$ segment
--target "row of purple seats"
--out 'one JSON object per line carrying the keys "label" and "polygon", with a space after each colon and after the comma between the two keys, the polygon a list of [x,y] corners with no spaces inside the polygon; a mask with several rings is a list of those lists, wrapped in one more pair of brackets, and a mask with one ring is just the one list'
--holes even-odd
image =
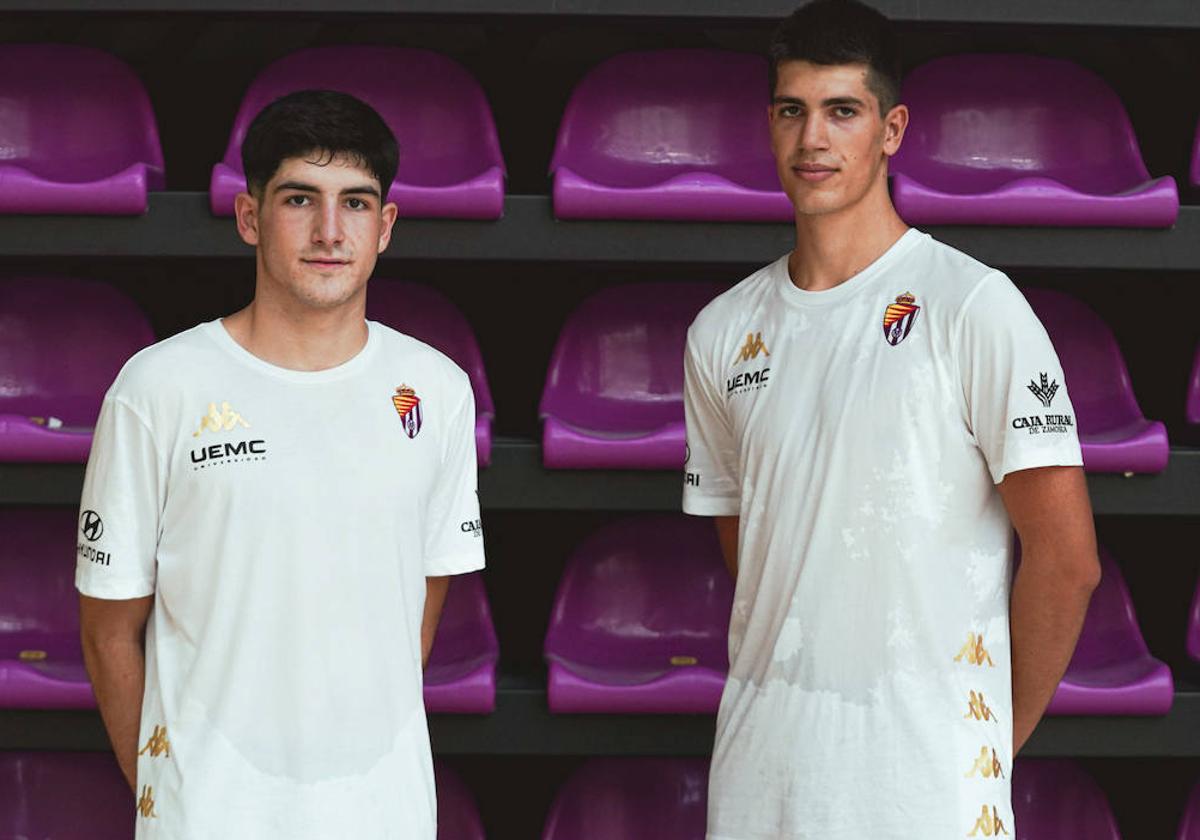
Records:
{"label": "row of purple seats", "polygon": [[[684,462],[683,355],[687,327],[701,308],[723,288],[713,284],[646,284],[638,284],[635,294],[620,286],[601,290],[578,307],[564,324],[551,360],[539,412],[543,420],[543,459],[550,468],[627,469],[680,468]],[[1166,468],[1170,450],[1164,424],[1144,418],[1134,394],[1126,365],[1112,332],[1091,308],[1061,292],[1032,289],[1025,293],[1050,335],[1060,356],[1077,416],[1085,466],[1089,472],[1156,473]],[[1196,381],[1200,382],[1200,356]]]}
{"label": "row of purple seats", "polygon": [[[75,510],[58,508],[0,507],[0,708],[95,708],[95,700],[83,662],[79,633],[78,602],[74,586]],[[425,676],[424,694],[427,711],[439,713],[489,713],[494,710],[498,645],[483,581],[479,572],[453,578]]]}
{"label": "row of purple seats", "polygon": [[[1071,62],[1029,55],[965,55],[935,59],[911,72],[902,91],[913,112],[908,140],[892,165],[897,210],[913,224],[969,224],[1170,227],[1178,216],[1179,198],[1174,178],[1149,176],[1124,106],[1104,80]],[[715,50],[674,49],[618,55],[598,65],[576,86],[563,116],[551,165],[555,213],[559,217],[747,221],[789,221],[794,211],[778,185],[764,118],[768,66],[760,56]],[[376,107],[395,133],[404,154],[389,194],[405,216],[494,219],[502,214],[505,170],[493,118],[482,89],[466,70],[446,56],[420,49],[357,46],[304,49],[270,65],[254,80],[241,103],[223,161],[213,169],[209,192],[213,213],[231,216],[234,196],[246,187],[239,149],[251,120],[266,104],[294,90],[317,87],[352,93]],[[146,92],[126,65],[98,50],[58,45],[0,45],[0,96],[7,104],[0,137],[0,175],[8,187],[0,197],[0,213],[144,213],[147,190],[163,188],[162,152]],[[1191,178],[1200,183],[1200,134]]]}
{"label": "row of purple seats", "polygon": [[[7,840],[126,840],[134,836],[135,812],[134,799],[111,753],[31,752],[0,752],[0,838]],[[475,799],[459,776],[440,760],[434,762],[438,807],[438,840],[483,840],[485,835]]]}
{"label": "row of purple seats", "polygon": [[[548,670],[548,703],[555,713],[715,713],[728,669],[727,640],[733,592],[712,525],[704,519],[679,515],[630,517],[610,523],[581,543],[568,560],[556,594],[544,646]],[[1049,715],[1162,715],[1170,711],[1174,698],[1174,684],[1169,666],[1151,656],[1140,630],[1129,591],[1113,557],[1101,549],[1102,582],[1094,594],[1074,657],[1050,704]]]}
{"label": "row of purple seats", "polygon": [[[704,840],[707,822],[708,759],[649,758],[601,758],[586,762],[561,786],[544,826],[541,840]],[[1075,761],[1060,759],[1021,759],[1016,762],[1012,775],[1012,800],[1016,826],[1008,830],[1023,840],[1064,840],[1083,837],[1089,840],[1120,840],[1120,833],[1107,796],[1093,778]],[[1179,840],[1195,840],[1200,834],[1181,835]]]}
{"label": "row of purple seats", "polygon": [[[155,339],[145,315],[127,297],[108,284],[58,277],[0,279],[0,381],[6,386],[0,390],[0,462],[83,462],[90,451],[92,432],[104,394],[126,359]],[[476,339],[463,314],[445,297],[427,286],[377,279],[371,285],[367,316],[439,348],[469,374],[476,402],[475,435],[479,464],[490,464],[494,407],[483,362]]]}

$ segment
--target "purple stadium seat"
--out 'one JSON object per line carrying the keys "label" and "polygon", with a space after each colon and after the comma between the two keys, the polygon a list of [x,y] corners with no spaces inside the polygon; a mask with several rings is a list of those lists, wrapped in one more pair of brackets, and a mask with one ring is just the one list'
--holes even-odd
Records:
{"label": "purple stadium seat", "polygon": [[1177,840],[1200,840],[1200,783],[1197,783],[1193,788],[1189,797],[1178,831]]}
{"label": "purple stadium seat", "polygon": [[541,840],[704,840],[706,828],[709,761],[701,758],[600,758],[589,760],[573,773],[561,787],[549,812]]}
{"label": "purple stadium seat", "polygon": [[1119,97],[1100,77],[1069,61],[1028,55],[968,54],[934,59],[911,72],[904,81],[901,99],[910,107],[911,121],[899,153],[892,160],[893,196],[898,212],[911,224],[963,224],[1071,226],[1171,227],[1179,212],[1178,191],[1173,177],[1151,178],[1143,162],[1134,131]]}
{"label": "purple stadium seat", "polygon": [[561,122],[552,164],[554,212],[559,219],[602,218],[726,221],[792,221],[795,212],[780,187],[770,147],[766,114],[769,102],[767,64],[757,55],[702,49],[677,49],[620,54],[593,68],[574,90]]}
{"label": "purple stadium seat", "polygon": [[79,635],[78,600],[74,586],[76,523],[77,510],[60,508],[0,507],[0,708],[95,708],[95,698],[84,666]]}
{"label": "purple stadium seat", "polygon": [[111,753],[59,752],[0,752],[0,837],[4,840],[128,840],[134,836],[135,804],[132,794]]}
{"label": "purple stadium seat", "polygon": [[1200,662],[1200,584],[1198,584],[1193,600],[1190,613],[1187,643],[1187,651],[1192,659]]}
{"label": "purple stadium seat", "polygon": [[485,836],[482,823],[474,797],[461,779],[450,767],[440,760],[435,760],[434,765],[438,815],[437,840],[484,840]]}
{"label": "purple stadium seat", "polygon": [[481,353],[470,325],[460,310],[447,298],[435,289],[418,284],[379,279],[374,279],[368,288],[367,318],[380,322],[428,344],[446,354],[469,375],[476,403],[476,441],[478,462],[483,467],[490,463],[492,440],[492,424],[495,412]]}
{"label": "purple stadium seat", "polygon": [[1196,353],[1194,357],[1192,370],[1189,383],[1189,389],[1186,407],[1186,420],[1192,424],[1200,424],[1200,345],[1198,345]]}
{"label": "purple stadium seat", "polygon": [[717,709],[728,669],[727,635],[733,596],[733,583],[723,563],[715,531],[710,521],[676,514],[628,518],[612,523],[592,535],[571,554],[558,587],[543,650],[549,666],[548,701],[554,713],[713,713]]}
{"label": "purple stadium seat", "polygon": [[232,215],[235,196],[246,189],[240,148],[250,123],[265,106],[289,93],[304,89],[336,90],[358,97],[377,110],[396,136],[400,149],[399,169],[387,197],[398,204],[401,217],[497,219],[503,211],[505,169],[491,112],[481,87],[462,65],[447,57],[427,50],[379,46],[339,46],[304,49],[273,63],[256,78],[242,101],[223,161],[214,167],[210,188],[211,208],[215,215]]}
{"label": "purple stadium seat", "polygon": [[1163,715],[1170,711],[1174,698],[1174,682],[1168,666],[1151,655],[1138,625],[1131,597],[1118,565],[1107,551],[1101,547],[1102,580],[1092,597],[1083,629],[1071,662],[1047,709],[1047,715]]}
{"label": "purple stadium seat", "polygon": [[1060,292],[1041,289],[1026,289],[1025,296],[1050,335],[1061,362],[1076,415],[1085,468],[1090,472],[1157,473],[1165,470],[1170,456],[1166,427],[1160,422],[1147,420],[1138,405],[1121,351],[1112,332],[1099,316],[1082,301]]}
{"label": "purple stadium seat", "polygon": [[1022,840],[1120,840],[1120,834],[1106,795],[1093,778],[1071,759],[1018,759],[1012,775],[1012,801],[1016,822],[1015,836]]}
{"label": "purple stadium seat", "polygon": [[481,574],[477,572],[456,576],[452,579],[428,664],[425,670],[424,698],[427,711],[433,713],[489,713],[495,709],[495,675],[498,658],[498,644]]}
{"label": "purple stadium seat", "polygon": [[1193,152],[1190,170],[1190,182],[1193,187],[1200,187],[1200,122],[1198,122],[1196,136],[1193,148]]}
{"label": "purple stadium seat", "polygon": [[0,279],[0,462],[85,462],[91,446],[91,434],[104,396],[126,359],[155,340],[153,332],[137,306],[118,290],[99,282],[50,277]]}
{"label": "purple stadium seat", "polygon": [[146,212],[148,190],[162,190],[165,184],[163,156],[150,99],[138,78],[127,65],[105,52],[87,47],[44,44],[0,44],[0,214],[75,214],[136,215]]}
{"label": "purple stadium seat", "polygon": [[687,328],[701,308],[725,287],[709,283],[647,283],[607,288],[586,299],[568,318],[560,334],[551,361],[539,408],[543,422],[543,462],[547,468],[628,469],[679,469],[685,458],[685,431],[683,401],[683,358]]}

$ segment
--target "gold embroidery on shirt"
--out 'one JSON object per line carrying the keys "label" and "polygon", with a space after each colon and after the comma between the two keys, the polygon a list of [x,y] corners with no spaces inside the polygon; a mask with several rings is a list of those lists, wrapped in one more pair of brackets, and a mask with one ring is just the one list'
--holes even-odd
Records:
{"label": "gold embroidery on shirt", "polygon": [[989,752],[989,748],[984,746],[970,771],[963,775],[967,778],[972,778],[978,773],[984,778],[992,778],[999,779],[1004,778],[1001,764],[994,749]]}
{"label": "gold embroidery on shirt", "polygon": [[143,785],[141,796],[137,804],[137,810],[140,815],[145,818],[157,818],[158,815],[154,812],[155,802],[153,796],[153,789],[147,785]]}
{"label": "gold embroidery on shirt", "polygon": [[965,659],[968,664],[980,666],[985,663],[990,667],[995,667],[992,658],[984,646],[983,635],[970,632],[967,641],[954,658],[954,662],[960,662]]}
{"label": "gold embroidery on shirt", "polygon": [[214,432],[231,431],[239,424],[244,428],[250,428],[250,424],[239,414],[233,410],[228,401],[223,401],[219,412],[215,403],[210,403],[207,414],[202,417],[199,429],[192,435],[197,438],[206,430]]}
{"label": "gold embroidery on shirt", "polygon": [[996,721],[997,719],[991,709],[987,706],[983,694],[971,690],[970,695],[968,711],[963,718],[972,718],[982,721]]}
{"label": "gold embroidery on shirt", "polygon": [[977,820],[973,829],[967,836],[976,837],[980,831],[986,837],[1009,835],[998,815],[997,809],[993,806],[990,813],[986,805],[982,807],[981,815]]}
{"label": "gold embroidery on shirt", "polygon": [[167,737],[167,728],[164,726],[155,726],[152,734],[146,744],[137,755],[141,756],[148,752],[152,758],[162,755],[170,756],[170,743]]}
{"label": "gold embroidery on shirt", "polygon": [[698,660],[695,656],[677,655],[670,658],[670,664],[677,667],[686,666],[693,666],[698,664]]}
{"label": "gold embroidery on shirt", "polygon": [[757,333],[748,333],[745,344],[740,348],[738,356],[735,360],[735,364],[751,360],[757,357],[761,351],[766,357],[771,355],[763,340],[761,331]]}

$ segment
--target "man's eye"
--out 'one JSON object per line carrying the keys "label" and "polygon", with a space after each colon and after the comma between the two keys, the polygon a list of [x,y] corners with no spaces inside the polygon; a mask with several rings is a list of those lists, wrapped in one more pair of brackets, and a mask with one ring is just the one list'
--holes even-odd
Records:
{"label": "man's eye", "polygon": [[351,210],[355,210],[366,209],[368,206],[364,200],[357,198],[349,198],[347,203]]}
{"label": "man's eye", "polygon": [[800,110],[798,106],[790,105],[788,106],[783,106],[780,110],[780,116],[787,117],[796,117],[800,115]]}
{"label": "man's eye", "polygon": [[309,197],[302,195],[294,195],[288,197],[285,203],[291,206],[298,207],[305,206],[309,201]]}
{"label": "man's eye", "polygon": [[843,106],[835,109],[836,116],[843,119],[848,119],[853,117],[858,113],[853,107]]}

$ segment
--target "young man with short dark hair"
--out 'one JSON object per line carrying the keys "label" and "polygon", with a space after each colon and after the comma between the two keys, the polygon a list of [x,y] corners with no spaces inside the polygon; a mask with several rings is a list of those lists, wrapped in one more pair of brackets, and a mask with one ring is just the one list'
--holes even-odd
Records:
{"label": "young man with short dark hair", "polygon": [[397,167],[396,139],[372,108],[342,93],[306,91],[288,95],[265,108],[249,128],[242,149],[249,191],[237,196],[236,219],[240,236],[256,248],[257,278],[253,303],[233,315],[195,327],[144,350],[128,362],[104,400],[83,489],[80,542],[99,550],[80,555],[77,570],[85,660],[119,762],[137,796],[137,838],[249,840],[434,839],[435,795],[421,679],[450,576],[483,567],[482,539],[460,524],[478,520],[473,400],[467,376],[442,353],[363,317],[367,282],[391,235],[398,208],[385,200]]}
{"label": "young man with short dark hair", "polygon": [[[854,0],[814,0],[781,24],[772,42],[771,140],[781,182],[796,210],[796,248],[712,302],[694,321],[687,342],[685,395],[690,452],[684,489],[685,512],[716,517],[722,547],[737,581],[730,633],[730,673],[719,713],[710,787],[709,840],[863,840],[876,837],[938,839],[1015,835],[1009,788],[1014,754],[1032,733],[1069,661],[1099,572],[1093,525],[1071,405],[1059,361],[1042,326],[1008,277],[904,225],[889,200],[886,166],[901,145],[909,114],[899,101],[896,50],[887,19]],[[1013,526],[1023,542],[1023,561],[1013,581]]]}

